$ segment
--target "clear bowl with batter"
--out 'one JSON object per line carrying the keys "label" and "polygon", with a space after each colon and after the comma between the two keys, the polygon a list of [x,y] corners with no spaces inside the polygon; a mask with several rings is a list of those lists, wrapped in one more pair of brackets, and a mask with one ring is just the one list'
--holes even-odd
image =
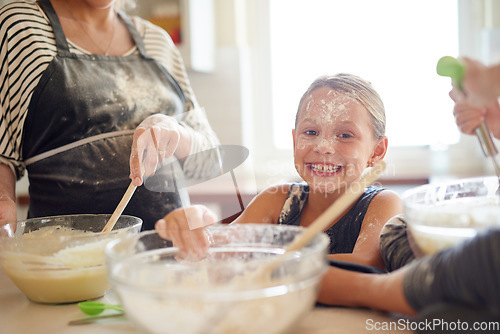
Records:
{"label": "clear bowl with batter", "polygon": [[131,234],[138,234],[142,225],[142,220],[136,217],[128,216],[121,216],[112,231],[105,233],[100,232],[111,216],[104,214],[100,215],[68,215],[37,218],[17,222],[16,226],[5,225],[0,228],[0,264],[6,273],[19,289],[33,302],[57,304],[62,303],[71,303],[96,298],[104,295],[110,288],[107,274],[104,250],[107,243],[116,238]]}
{"label": "clear bowl with batter", "polygon": [[404,207],[404,213],[413,239],[421,251],[426,254],[431,254],[450,247],[475,236],[479,232],[491,227],[500,227],[500,200],[499,181],[496,177],[488,177],[461,179],[443,183],[423,185],[406,191],[402,195]]}
{"label": "clear bowl with batter", "polygon": [[320,280],[327,267],[326,254],[329,238],[324,234],[319,235],[302,250],[283,254],[285,247],[304,229],[296,226],[257,224],[213,225],[209,229],[212,239],[208,253],[203,259],[191,259],[180,256],[176,249],[154,232],[143,232],[139,235],[110,242],[106,248],[110,281],[129,318],[139,327],[150,333],[181,333],[185,334],[206,333],[267,333],[283,333],[315,305]]}

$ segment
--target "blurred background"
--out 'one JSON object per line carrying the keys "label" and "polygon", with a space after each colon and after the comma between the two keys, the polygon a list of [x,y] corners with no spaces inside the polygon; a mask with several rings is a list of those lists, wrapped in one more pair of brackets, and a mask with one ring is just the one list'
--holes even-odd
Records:
{"label": "blurred background", "polygon": [[291,131],[299,99],[310,83],[319,75],[347,72],[359,75],[371,81],[384,100],[388,120],[387,131],[390,147],[387,159],[390,165],[386,177],[407,182],[438,177],[458,177],[493,173],[492,165],[484,159],[476,138],[460,135],[455,126],[452,114],[453,103],[447,95],[451,87],[449,79],[438,76],[435,69],[438,59],[444,55],[473,57],[488,63],[500,61],[500,0],[429,0],[409,1],[387,0],[168,0],[140,0],[136,13],[157,23],[161,17],[173,17],[179,28],[171,30],[174,37],[180,31],[178,45],[189,69],[191,81],[200,103],[206,111],[223,144],[239,144],[250,148],[253,169],[260,189],[284,178],[295,177],[293,168]]}
{"label": "blurred background", "polygon": [[[312,81],[320,75],[347,72],[358,75],[372,82],[384,101],[388,120],[387,133],[389,138],[388,165],[382,184],[399,192],[417,185],[441,180],[494,174],[492,163],[485,159],[475,137],[461,135],[456,129],[452,114],[453,103],[447,95],[451,87],[449,79],[436,75],[436,63],[441,56],[468,56],[490,63],[500,61],[500,0],[349,0],[138,0],[136,9],[132,12],[161,26],[170,33],[183,55],[195,94],[223,144],[246,146],[250,152],[249,158],[234,171],[239,192],[246,204],[257,192],[274,183],[299,180],[293,166],[291,132],[299,99]],[[189,189],[193,202],[208,204],[225,216],[238,209],[232,175],[223,175],[219,178]],[[21,198],[27,191],[22,180],[17,188]]]}

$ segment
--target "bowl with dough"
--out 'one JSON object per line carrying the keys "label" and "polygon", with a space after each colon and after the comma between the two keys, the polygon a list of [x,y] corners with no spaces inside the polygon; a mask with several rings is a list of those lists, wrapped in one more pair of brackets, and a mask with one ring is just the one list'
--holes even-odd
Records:
{"label": "bowl with dough", "polygon": [[114,240],[106,246],[109,275],[113,288],[130,320],[147,333],[181,333],[186,334],[209,333],[283,333],[315,305],[321,278],[327,267],[326,251],[330,241],[326,234],[320,234],[301,250],[285,253],[285,247],[304,229],[297,226],[266,224],[241,224],[221,225],[207,227],[211,242],[207,253],[201,258],[190,258],[178,253],[177,249],[153,232],[142,232],[138,235]]}
{"label": "bowl with dough", "polygon": [[440,183],[424,185],[405,191],[402,196],[405,215],[411,235],[419,249],[426,254],[436,253],[473,237],[482,231],[492,227],[500,227],[500,200],[499,181],[497,177],[473,178],[461,179]]}
{"label": "bowl with dough", "polygon": [[101,232],[111,215],[101,214],[66,215],[37,218],[19,221],[14,225],[8,224],[0,227],[0,264],[5,272],[20,290],[33,302],[55,304],[76,302],[96,298],[102,296],[111,288],[107,276],[104,248],[109,241],[126,235],[139,233],[142,225],[142,220],[136,217],[128,216],[121,216],[111,232]]}

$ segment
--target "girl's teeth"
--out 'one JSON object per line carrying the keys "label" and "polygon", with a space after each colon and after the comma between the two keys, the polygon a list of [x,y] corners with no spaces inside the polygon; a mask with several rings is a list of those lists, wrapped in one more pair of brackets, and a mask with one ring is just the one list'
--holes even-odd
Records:
{"label": "girl's teeth", "polygon": [[312,165],[311,166],[312,170],[316,172],[321,172],[332,173],[337,171],[341,168],[331,165],[314,164]]}

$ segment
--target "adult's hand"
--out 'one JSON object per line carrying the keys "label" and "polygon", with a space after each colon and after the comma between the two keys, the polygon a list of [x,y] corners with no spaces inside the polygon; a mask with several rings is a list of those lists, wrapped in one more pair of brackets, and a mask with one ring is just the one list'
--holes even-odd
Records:
{"label": "adult's hand", "polygon": [[473,135],[476,128],[486,121],[490,130],[495,138],[500,138],[500,107],[498,102],[496,101],[485,107],[480,108],[470,105],[462,93],[454,88],[450,93],[450,97],[455,101],[455,105],[453,109],[453,112],[457,126],[462,133]]}
{"label": "adult's hand", "polygon": [[190,141],[185,139],[187,136],[183,127],[173,117],[161,114],[156,114],[148,117],[137,127],[134,133],[130,159],[130,177],[136,186],[140,186],[143,182],[143,175],[150,176],[154,174],[159,163],[175,154],[178,156],[180,150],[182,155],[186,155],[189,150]]}
{"label": "adult's hand", "polygon": [[478,61],[465,57],[462,59],[465,63],[466,69],[462,82],[462,87],[465,94],[466,102],[473,106],[480,108],[486,107],[491,105],[497,101],[500,94],[500,77],[497,76],[500,74],[500,65],[487,66]]}

